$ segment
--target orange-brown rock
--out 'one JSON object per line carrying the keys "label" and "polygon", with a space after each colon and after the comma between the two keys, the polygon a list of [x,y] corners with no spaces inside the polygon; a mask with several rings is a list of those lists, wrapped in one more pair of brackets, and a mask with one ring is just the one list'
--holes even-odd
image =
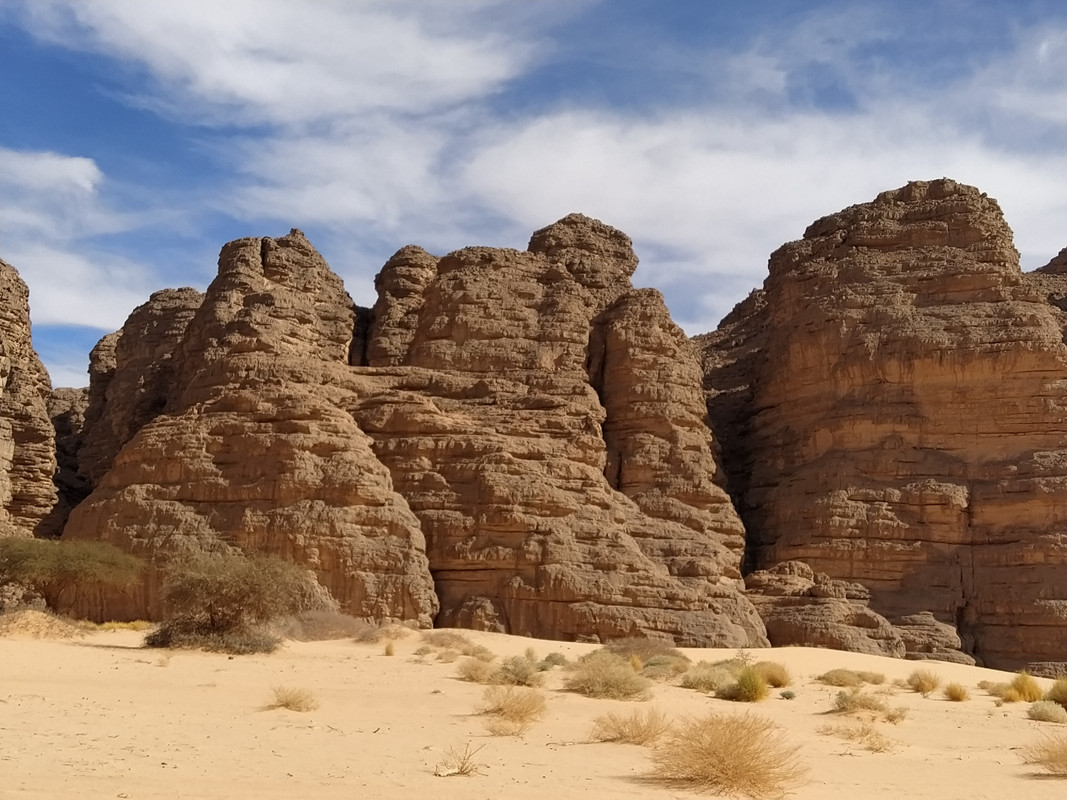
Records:
{"label": "orange-brown rock", "polygon": [[31,340],[27,287],[13,267],[0,260],[0,536],[57,536],[60,529],[53,513],[57,500],[57,493],[53,478],[56,467],[54,432],[47,406],[51,388],[49,376],[33,348]]}
{"label": "orange-brown rock", "polygon": [[[871,608],[907,628],[923,611],[959,632],[962,648],[990,666],[1019,667],[1030,661],[1067,662],[1067,541],[1062,532],[1067,510],[1067,349],[1064,345],[1065,316],[1055,300],[1064,293],[1054,266],[1039,275],[1022,275],[1010,232],[995,201],[973,188],[943,180],[916,182],[815,222],[801,239],[774,252],[764,288],[735,310],[717,333],[701,338],[714,429],[733,433],[723,445],[733,492],[749,531],[749,562],[757,568],[797,559],[834,578],[861,583],[871,591]],[[914,647],[923,637],[904,635]]]}

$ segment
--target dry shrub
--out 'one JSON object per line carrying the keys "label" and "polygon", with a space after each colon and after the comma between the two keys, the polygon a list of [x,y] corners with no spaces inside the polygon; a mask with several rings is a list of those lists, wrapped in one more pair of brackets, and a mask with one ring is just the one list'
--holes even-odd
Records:
{"label": "dry shrub", "polygon": [[775,688],[783,688],[790,685],[792,681],[789,673],[787,669],[784,665],[777,662],[763,661],[753,664],[753,669],[759,673],[770,687]]}
{"label": "dry shrub", "polygon": [[1043,699],[1057,703],[1066,708],[1067,708],[1067,677],[1060,676],[1056,678],[1053,684],[1045,695]]}
{"label": "dry shrub", "polygon": [[714,692],[726,686],[734,681],[734,676],[729,670],[702,660],[692,667],[682,676],[681,687],[704,692]]}
{"label": "dry shrub", "polygon": [[670,729],[672,723],[663,712],[657,709],[651,708],[643,711],[634,711],[629,714],[613,713],[596,718],[590,739],[598,742],[614,742],[641,745],[651,745]]}
{"label": "dry shrub", "polygon": [[604,650],[597,650],[579,660],[564,680],[564,688],[569,691],[595,698],[606,698],[624,700],[648,700],[651,682],[646,678],[636,673],[627,659]]}
{"label": "dry shrub", "polygon": [[1025,763],[1040,766],[1043,770],[1051,775],[1067,778],[1067,735],[1061,734],[1047,734],[1036,742],[1023,749],[1022,756]]}
{"label": "dry shrub", "polygon": [[799,762],[797,756],[798,748],[788,743],[779,729],[767,719],[752,715],[728,715],[712,714],[704,717],[686,720],[664,735],[652,754],[654,779],[669,785],[717,794],[744,795],[753,798],[777,797],[802,783],[807,771]]}
{"label": "dry shrub", "polygon": [[434,775],[440,777],[447,777],[458,776],[469,777],[480,774],[484,766],[475,760],[476,755],[485,745],[472,749],[469,741],[462,751],[453,746],[447,748],[442,758],[435,767]]}
{"label": "dry shrub", "polygon": [[1027,714],[1030,719],[1037,721],[1049,722],[1063,724],[1067,724],[1067,709],[1055,702],[1048,700],[1041,700],[1032,703],[1028,709]]}
{"label": "dry shrub", "polygon": [[136,631],[144,631],[150,629],[154,623],[144,620],[136,620],[122,622],[116,621],[112,621],[96,624],[95,628],[102,631],[129,630]]}
{"label": "dry shrub", "polygon": [[741,669],[734,682],[718,689],[715,694],[717,698],[738,702],[757,702],[766,698],[769,694],[770,687],[760,671],[753,666],[749,666]]}
{"label": "dry shrub", "polygon": [[884,683],[886,677],[880,673],[839,668],[831,670],[819,676],[815,680],[827,685],[845,688],[858,687],[866,683],[878,685]]}
{"label": "dry shrub", "polygon": [[417,655],[432,652],[430,648],[444,651],[453,650],[464,656],[475,658],[488,662],[494,659],[495,655],[487,648],[472,641],[465,635],[459,632],[445,629],[441,630],[425,631],[420,635],[424,645],[415,651]]}
{"label": "dry shrub", "polygon": [[390,657],[395,655],[395,644],[393,640],[388,640],[385,645],[383,649],[383,654]]}
{"label": "dry shrub", "polygon": [[821,726],[816,730],[819,734],[832,736],[861,744],[868,751],[878,753],[887,752],[893,749],[893,742],[878,731],[872,722],[863,722],[865,723],[838,725],[829,725]]}
{"label": "dry shrub", "polygon": [[924,698],[927,697],[940,686],[940,677],[931,670],[923,669],[912,671],[906,680],[907,686],[916,692],[920,693]]}
{"label": "dry shrub", "polygon": [[602,649],[625,658],[637,656],[644,665],[657,656],[686,661],[690,660],[670,642],[662,640],[638,637],[629,637],[608,641]]}
{"label": "dry shrub", "polygon": [[277,619],[271,623],[271,631],[283,638],[306,642],[346,639],[361,641],[372,634],[377,635],[379,628],[367,622],[331,609],[316,609]]}
{"label": "dry shrub", "polygon": [[459,652],[452,650],[444,650],[436,654],[436,660],[443,663],[454,663],[460,656]]}
{"label": "dry shrub", "polygon": [[541,661],[538,667],[547,671],[547,670],[557,666],[565,666],[568,662],[566,656],[558,652],[552,652],[545,656]]}
{"label": "dry shrub", "polygon": [[262,710],[273,710],[282,708],[298,712],[307,712],[317,709],[319,705],[318,701],[309,690],[282,686],[273,687],[274,698],[273,702],[264,705]]}
{"label": "dry shrub", "polygon": [[970,697],[968,690],[961,684],[953,682],[948,684],[943,691],[943,695],[946,700],[954,702],[959,702],[968,701]]}
{"label": "dry shrub", "polygon": [[477,683],[485,684],[494,683],[494,677],[497,672],[497,667],[484,661],[474,658],[468,657],[459,663],[457,670],[457,676],[462,680]]}
{"label": "dry shrub", "polygon": [[1016,691],[1021,701],[1030,702],[1034,702],[1040,700],[1044,697],[1045,692],[1034,678],[1025,671],[1020,671],[1015,676],[1010,685]]}
{"label": "dry shrub", "polygon": [[897,724],[905,719],[908,713],[908,709],[905,707],[896,707],[885,712],[884,719],[891,724]]}
{"label": "dry shrub", "polygon": [[521,735],[536,721],[543,716],[545,709],[545,700],[541,693],[530,687],[510,686],[490,686],[484,691],[482,704],[478,708],[478,713],[489,716],[484,725],[491,734],[514,736]]}
{"label": "dry shrub", "polygon": [[544,675],[535,656],[531,658],[532,653],[522,656],[513,656],[504,660],[493,676],[492,682],[509,685],[534,687],[539,686],[543,683]]}
{"label": "dry shrub", "polygon": [[864,692],[855,686],[851,689],[840,691],[835,697],[832,710],[833,713],[849,714],[863,712],[874,712],[880,714],[886,714],[889,710],[885,700],[878,696]]}
{"label": "dry shrub", "polygon": [[690,670],[691,661],[686,657],[679,658],[667,655],[654,655],[644,662],[640,673],[649,679],[661,681],[670,680]]}

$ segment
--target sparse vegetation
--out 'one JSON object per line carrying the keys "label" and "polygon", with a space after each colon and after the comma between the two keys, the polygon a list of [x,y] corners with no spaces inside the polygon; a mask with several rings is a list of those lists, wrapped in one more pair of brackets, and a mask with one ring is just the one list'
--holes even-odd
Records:
{"label": "sparse vegetation", "polygon": [[458,750],[455,746],[451,746],[446,749],[442,758],[435,767],[434,775],[438,777],[449,777],[456,776],[469,777],[481,774],[484,765],[476,761],[475,757],[484,745],[472,749],[469,741],[462,750]]}
{"label": "sparse vegetation", "polygon": [[383,654],[386,656],[395,656],[395,644],[392,640],[388,640],[385,645],[383,649]]}
{"label": "sparse vegetation", "polygon": [[319,708],[319,703],[313,694],[305,689],[281,686],[275,686],[273,690],[274,696],[273,701],[263,706],[263,710],[285,709],[297,712],[308,712]]}
{"label": "sparse vegetation", "polygon": [[1057,703],[1066,708],[1067,708],[1067,677],[1060,676],[1056,678],[1053,684],[1045,694],[1044,699],[1053,702]]}
{"label": "sparse vegetation", "polygon": [[734,676],[729,670],[701,660],[682,675],[681,686],[685,688],[708,693],[716,691],[728,685],[734,681]]}
{"label": "sparse vegetation", "polygon": [[763,661],[755,663],[752,668],[761,675],[767,684],[772,688],[784,688],[792,683],[791,677],[786,667],[778,662]]}
{"label": "sparse vegetation", "polygon": [[566,690],[590,697],[629,700],[643,700],[648,698],[651,682],[646,678],[638,674],[627,659],[604,650],[599,650],[587,655],[574,665],[564,680]]}
{"label": "sparse vegetation", "polygon": [[1044,697],[1045,692],[1038,683],[1030,674],[1025,671],[1019,671],[1013,679],[1010,685],[1017,693],[1021,701],[1030,702],[1034,702],[1040,700]]}
{"label": "sparse vegetation", "polygon": [[791,700],[795,699],[796,695],[794,691],[786,690],[779,693],[780,698],[786,700]]}
{"label": "sparse vegetation", "polygon": [[1036,721],[1049,722],[1061,724],[1067,724],[1067,709],[1055,702],[1048,700],[1040,700],[1031,704],[1027,712],[1029,718]]}
{"label": "sparse vegetation", "polygon": [[644,711],[638,710],[628,714],[612,713],[597,718],[590,737],[592,741],[605,742],[615,742],[642,745],[652,745],[671,728],[671,723],[667,716],[658,709],[650,708]]}
{"label": "sparse vegetation", "polygon": [[879,673],[838,668],[831,670],[817,677],[816,681],[832,686],[847,688],[856,687],[868,684],[881,685],[885,680],[885,676]]}
{"label": "sparse vegetation", "polygon": [[525,655],[509,657],[503,661],[492,677],[492,682],[502,684],[533,687],[539,686],[543,683],[544,677],[536,656],[529,652]]}
{"label": "sparse vegetation", "polygon": [[332,609],[312,609],[292,616],[282,617],[271,622],[270,626],[271,632],[283,638],[306,642],[351,639],[358,642],[376,643],[388,638],[400,638],[410,632],[407,628],[394,624],[384,627],[380,627]]}
{"label": "sparse vegetation", "polygon": [[780,797],[786,790],[800,786],[807,772],[797,758],[798,748],[788,743],[779,729],[768,720],[754,715],[713,715],[684,721],[665,735],[652,753],[653,767],[652,777],[668,785],[725,795],[743,795],[752,798]]}
{"label": "sparse vegetation", "polygon": [[927,669],[920,669],[912,672],[906,680],[907,687],[920,694],[925,698],[927,697],[939,687],[941,682],[940,677],[932,671]]}
{"label": "sparse vegetation", "polygon": [[142,579],[144,561],[103,542],[6,537],[0,539],[0,584],[13,583],[31,587],[43,598],[50,609],[61,614],[70,613],[82,594],[103,589],[128,589]]}
{"label": "sparse vegetation", "polygon": [[[442,650],[453,650],[465,656],[482,660],[488,662],[494,660],[495,656],[489,649],[481,645],[476,644],[465,635],[456,631],[448,630],[434,630],[423,633],[421,638],[427,648],[423,653],[430,653],[433,649]],[[415,653],[420,654],[421,646]]]}
{"label": "sparse vegetation", "polygon": [[889,711],[888,707],[884,699],[876,695],[865,692],[855,687],[850,689],[840,691],[835,697],[832,709],[833,713],[850,714],[862,712],[874,712],[878,714],[884,714]]}
{"label": "sparse vegetation", "polygon": [[763,700],[769,695],[770,687],[763,675],[755,666],[748,666],[741,669],[737,676],[735,681],[720,688],[715,693],[717,698],[738,702],[757,702]]}
{"label": "sparse vegetation", "polygon": [[520,686],[507,685],[505,686],[490,686],[484,691],[482,704],[478,707],[478,713],[488,716],[485,726],[492,735],[519,736],[544,714],[545,702],[543,695],[534,689]]}
{"label": "sparse vegetation", "polygon": [[1067,778],[1067,735],[1061,734],[1046,734],[1041,739],[1025,748],[1022,753],[1024,763],[1037,765],[1050,775]]}
{"label": "sparse vegetation", "polygon": [[860,744],[868,751],[877,753],[888,752],[893,748],[893,742],[878,731],[872,722],[864,722],[855,724],[831,725],[822,726],[816,730],[820,734],[833,736]]}
{"label": "sparse vegetation", "polygon": [[494,683],[493,678],[497,672],[497,667],[485,661],[469,657],[459,662],[457,670],[457,675],[460,679],[471,682],[485,684]]}
{"label": "sparse vegetation", "polygon": [[270,555],[212,554],[205,553],[171,561],[164,569],[160,595],[164,618],[160,626],[146,637],[145,644],[150,647],[192,647],[238,654],[274,651],[281,640],[264,626],[275,618],[307,611],[322,602],[321,589],[310,572],[292,563]]}
{"label": "sparse vegetation", "polygon": [[948,684],[943,690],[943,697],[947,700],[953,702],[961,702],[970,700],[970,696],[966,687],[959,683],[954,682]]}

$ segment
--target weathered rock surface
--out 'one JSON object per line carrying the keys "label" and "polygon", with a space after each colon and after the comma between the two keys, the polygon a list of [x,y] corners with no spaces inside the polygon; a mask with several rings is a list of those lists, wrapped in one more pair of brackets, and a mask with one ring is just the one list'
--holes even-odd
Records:
{"label": "weathered rock surface", "polygon": [[53,513],[57,500],[57,492],[53,480],[56,464],[54,433],[47,406],[51,388],[50,379],[32,346],[28,302],[28,289],[13,267],[0,260],[0,536],[43,536],[58,535],[60,529]]}
{"label": "weathered rock surface", "polygon": [[[723,451],[733,493],[749,532],[749,563],[756,568],[796,559],[831,577],[861,583],[871,591],[871,609],[895,620],[925,612],[959,632],[962,648],[990,666],[1019,667],[1030,661],[1060,661],[1067,648],[1067,539],[1062,530],[1067,508],[1067,354],[1057,261],[1040,274],[1022,275],[1009,230],[995,201],[973,188],[943,180],[913,183],[813,223],[802,238],[774,252],[765,286],[737,308],[718,331],[702,339],[712,428],[724,432]],[[906,631],[905,642],[924,649],[923,638]],[[937,649],[944,658],[950,639],[942,636]]]}
{"label": "weathered rock surface", "polygon": [[47,408],[54,429],[57,466],[54,481],[58,495],[57,502],[52,514],[57,521],[57,529],[61,530],[72,509],[88,495],[90,486],[79,472],[78,458],[83,446],[85,423],[85,413],[89,403],[88,389],[59,388],[52,391],[48,399]]}

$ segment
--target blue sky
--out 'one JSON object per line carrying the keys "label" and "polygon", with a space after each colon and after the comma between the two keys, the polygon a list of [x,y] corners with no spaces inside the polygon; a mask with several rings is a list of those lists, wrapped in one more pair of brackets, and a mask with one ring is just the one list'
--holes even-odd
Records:
{"label": "blue sky", "polygon": [[224,241],[303,228],[363,306],[374,303],[373,276],[395,249],[412,242],[440,254],[471,244],[524,248],[531,232],[575,210],[599,218],[632,235],[641,263],[634,282],[662,290],[674,317],[691,335],[708,330],[765,277],[767,256],[817,218],[912,180],[946,176],[978,186],[1001,202],[1027,270],[1042,265],[1067,244],[1067,4],[1060,0],[872,0],[863,3],[717,0],[511,0],[507,2],[297,2],[293,0],[80,0],[65,2],[2,0],[0,18],[0,256],[16,267],[30,286],[34,342],[57,385],[85,385],[88,349],[157,288],[207,286]]}

